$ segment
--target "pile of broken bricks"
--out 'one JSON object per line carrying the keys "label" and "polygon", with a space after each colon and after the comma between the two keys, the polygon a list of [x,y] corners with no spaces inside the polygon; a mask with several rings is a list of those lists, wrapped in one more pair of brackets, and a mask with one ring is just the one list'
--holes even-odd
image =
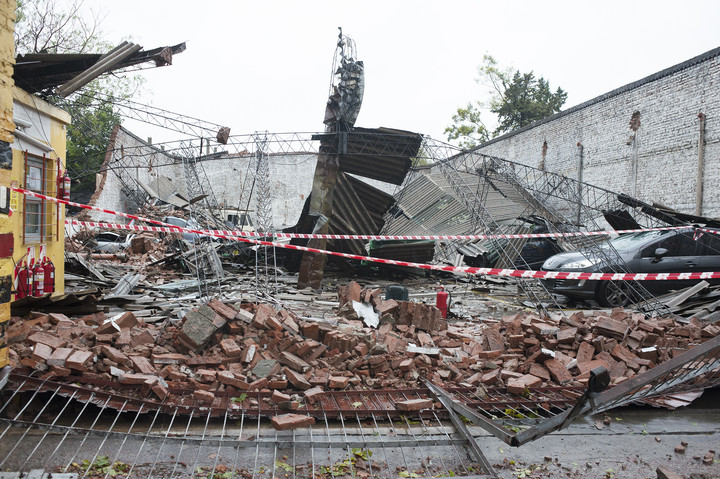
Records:
{"label": "pile of broken bricks", "polygon": [[[183,317],[148,325],[128,311],[108,319],[103,312],[72,319],[60,314],[33,313],[29,319],[13,318],[7,332],[12,367],[34,369],[44,378],[61,381],[65,377],[81,377],[141,386],[140,393],[153,394],[170,405],[183,399],[171,391],[192,391],[195,401],[211,406],[219,393],[240,394],[248,390],[273,393],[264,399],[284,410],[297,409],[301,400],[312,403],[329,390],[418,388],[425,378],[443,387],[505,387],[509,393],[522,394],[534,388],[559,385],[584,386],[592,369],[601,365],[609,370],[613,385],[642,372],[720,333],[720,327],[692,321],[683,325],[671,319],[649,319],[623,310],[579,312],[559,319],[543,318],[526,311],[499,319],[447,322],[436,307],[422,303],[383,299],[381,289],[363,289],[356,283],[338,288],[339,306],[334,317],[320,321],[302,320],[290,311],[263,304],[240,303],[228,304],[215,300],[186,312]],[[356,314],[354,302],[373,308],[379,319],[378,327],[368,327]],[[397,409],[415,410],[433,406],[431,402],[408,402]],[[293,421],[289,424],[304,424],[308,416],[301,415]],[[288,424],[280,422],[275,427],[285,428]]]}

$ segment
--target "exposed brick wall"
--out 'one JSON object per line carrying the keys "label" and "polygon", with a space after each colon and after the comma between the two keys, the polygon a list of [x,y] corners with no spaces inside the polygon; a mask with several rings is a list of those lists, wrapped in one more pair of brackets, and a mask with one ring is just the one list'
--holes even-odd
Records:
{"label": "exposed brick wall", "polygon": [[543,169],[578,179],[578,143],[582,144],[584,164],[583,181],[618,192],[633,194],[632,172],[633,154],[637,157],[637,180],[635,196],[644,201],[662,203],[686,213],[695,213],[700,120],[697,114],[702,113],[707,116],[705,128],[703,215],[720,218],[720,128],[720,49],[716,49],[651,76],[628,85],[530,126],[495,139],[479,147],[478,152],[537,167],[543,163],[543,144],[547,144]]}

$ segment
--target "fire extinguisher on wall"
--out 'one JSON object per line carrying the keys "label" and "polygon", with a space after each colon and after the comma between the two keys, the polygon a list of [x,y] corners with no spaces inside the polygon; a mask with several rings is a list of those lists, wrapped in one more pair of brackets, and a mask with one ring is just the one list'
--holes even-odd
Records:
{"label": "fire extinguisher on wall", "polygon": [[442,318],[446,319],[448,312],[450,304],[450,292],[445,291],[444,287],[438,284],[437,287],[436,306],[441,312]]}
{"label": "fire extinguisher on wall", "polygon": [[33,287],[33,275],[29,268],[25,264],[24,260],[22,259],[15,265],[15,280],[14,284],[15,288],[15,299],[17,300],[28,296],[31,294]]}
{"label": "fire extinguisher on wall", "polygon": [[55,290],[55,267],[51,260],[46,256],[43,261],[44,275],[44,293],[53,293]]}
{"label": "fire extinguisher on wall", "polygon": [[58,161],[58,164],[57,193],[56,197],[69,202],[70,198],[71,180],[66,170],[61,176],[60,171],[60,166]]}
{"label": "fire extinguisher on wall", "polygon": [[33,277],[33,281],[32,296],[37,297],[43,296],[44,294],[45,275],[44,268],[39,259],[31,264],[30,270]]}

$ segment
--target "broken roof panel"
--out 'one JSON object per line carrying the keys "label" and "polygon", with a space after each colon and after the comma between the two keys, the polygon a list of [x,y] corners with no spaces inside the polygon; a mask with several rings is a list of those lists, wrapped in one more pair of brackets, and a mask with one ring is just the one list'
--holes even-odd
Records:
{"label": "broken roof panel", "polygon": [[373,129],[354,127],[350,132],[331,132],[313,135],[313,140],[320,140],[329,145],[334,145],[339,158],[339,167],[341,171],[381,181],[398,185],[402,184],[412,164],[412,158],[417,157],[422,141],[422,135],[412,132],[381,127]]}
{"label": "broken roof panel", "polygon": [[[13,77],[16,85],[29,93],[34,93],[51,89],[60,85],[72,79],[97,64],[104,54],[100,53],[86,54],[61,54],[33,53],[17,56]],[[183,52],[186,47],[184,42],[176,45],[135,52],[113,66],[113,70],[122,69],[148,62],[155,62],[156,66],[162,66],[171,64],[173,55]]]}
{"label": "broken roof panel", "polygon": [[[389,221],[385,231],[388,234],[424,234],[433,233],[449,235],[472,233],[471,214],[457,197],[457,194],[441,173],[431,173],[427,175],[419,176],[413,180],[397,195],[399,207],[403,213]],[[507,183],[493,182],[477,175],[465,173],[459,173],[470,188],[476,191],[483,187],[483,182],[488,181],[487,190],[483,207],[496,222],[512,221],[528,212],[528,203]]]}

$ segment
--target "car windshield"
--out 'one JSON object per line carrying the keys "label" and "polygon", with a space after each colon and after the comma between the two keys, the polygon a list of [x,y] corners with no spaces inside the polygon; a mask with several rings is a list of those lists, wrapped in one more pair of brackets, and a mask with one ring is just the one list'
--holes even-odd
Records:
{"label": "car windshield", "polygon": [[611,245],[617,250],[621,251],[634,249],[639,245],[646,242],[660,237],[667,234],[667,231],[663,230],[656,231],[647,231],[622,235],[603,244],[603,247],[607,247]]}
{"label": "car windshield", "polygon": [[164,222],[172,225],[184,227],[189,223],[185,220],[180,218],[172,217],[165,217]]}

